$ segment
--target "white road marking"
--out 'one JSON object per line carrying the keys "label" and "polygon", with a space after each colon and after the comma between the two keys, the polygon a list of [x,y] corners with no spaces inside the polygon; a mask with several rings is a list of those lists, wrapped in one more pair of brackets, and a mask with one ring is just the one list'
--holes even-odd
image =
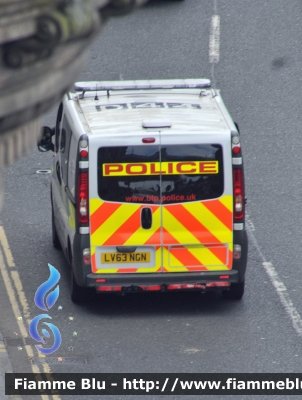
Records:
{"label": "white road marking", "polygon": [[286,287],[280,278],[277,272],[272,263],[267,261],[261,250],[257,241],[249,224],[247,224],[247,229],[249,237],[256,249],[258,253],[262,260],[262,264],[274,287],[279,297],[281,302],[289,316],[292,322],[293,326],[296,331],[298,335],[302,337],[302,320],[300,315],[296,309],[289,295]]}
{"label": "white road marking", "polygon": [[[260,256],[262,260],[262,264],[276,291],[282,304],[289,316],[298,335],[302,337],[302,319],[294,305],[289,295],[286,287],[280,278],[272,263],[267,261],[261,250],[254,234],[255,229],[254,225],[247,214],[246,223],[246,228],[249,236]],[[217,0],[213,0],[213,13],[211,21],[211,25],[209,41],[209,61],[212,65],[211,72],[214,87],[216,87],[214,71],[214,66],[219,62],[220,54],[220,17],[217,13]]]}
{"label": "white road marking", "polygon": [[255,231],[255,227],[253,223],[250,219],[248,214],[246,214],[246,223],[248,224],[251,231]]}
{"label": "white road marking", "polygon": [[220,16],[218,15],[217,4],[217,0],[213,0],[213,14],[211,19],[211,23],[209,39],[209,62],[211,65],[211,79],[213,87],[215,88],[217,87],[216,83],[215,74],[215,65],[219,62],[220,54]]}
{"label": "white road marking", "polygon": [[189,354],[194,354],[201,351],[201,349],[191,348],[187,348],[189,349],[186,349],[182,352]]}
{"label": "white road marking", "polygon": [[212,64],[216,64],[219,62],[220,52],[220,16],[216,14],[212,16],[211,22],[211,26],[209,40],[209,62]]}

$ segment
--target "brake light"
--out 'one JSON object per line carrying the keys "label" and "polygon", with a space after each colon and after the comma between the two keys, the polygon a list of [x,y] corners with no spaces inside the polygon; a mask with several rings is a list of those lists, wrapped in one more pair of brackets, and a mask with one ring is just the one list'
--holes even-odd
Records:
{"label": "brake light", "polygon": [[155,142],[155,138],[149,137],[147,138],[143,138],[142,141],[144,143],[154,143]]}
{"label": "brake light", "polygon": [[88,212],[88,172],[81,172],[79,173],[78,184],[78,200],[77,204],[78,210],[78,219],[81,224],[86,223],[88,223],[89,219]]}
{"label": "brake light", "polygon": [[84,149],[80,151],[80,155],[82,158],[86,158],[88,155],[88,151]]}
{"label": "brake light", "polygon": [[240,141],[239,137],[238,135],[234,135],[233,137],[232,135],[232,150],[233,154],[239,154],[241,152]]}
{"label": "brake light", "polygon": [[85,248],[84,250],[83,248],[83,263],[87,265],[88,264],[90,264],[91,260],[90,254],[90,250],[89,248]]}
{"label": "brake light", "polygon": [[237,220],[242,219],[244,216],[244,191],[243,176],[243,172],[241,168],[234,168],[233,173],[233,179],[234,201],[234,219]]}
{"label": "brake light", "polygon": [[88,156],[88,140],[84,139],[79,142],[79,150],[80,158],[82,159],[86,159]]}
{"label": "brake light", "polygon": [[234,244],[233,253],[233,259],[235,260],[239,260],[241,257],[241,249],[242,251],[241,245],[237,244]]}
{"label": "brake light", "polygon": [[232,152],[235,154],[239,154],[241,152],[241,148],[239,146],[235,146],[232,148]]}

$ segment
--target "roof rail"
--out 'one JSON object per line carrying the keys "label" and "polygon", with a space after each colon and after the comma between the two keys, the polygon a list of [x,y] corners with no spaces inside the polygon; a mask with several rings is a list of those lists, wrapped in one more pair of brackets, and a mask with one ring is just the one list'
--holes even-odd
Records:
{"label": "roof rail", "polygon": [[152,89],[170,89],[207,88],[211,88],[211,81],[208,79],[170,79],[166,80],[144,80],[122,81],[98,81],[76,82],[75,85],[75,91],[82,91],[84,94],[86,91],[115,90],[129,90]]}

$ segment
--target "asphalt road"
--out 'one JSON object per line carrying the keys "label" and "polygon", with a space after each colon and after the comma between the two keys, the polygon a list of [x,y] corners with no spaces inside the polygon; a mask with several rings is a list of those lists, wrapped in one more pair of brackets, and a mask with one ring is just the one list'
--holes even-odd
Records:
{"label": "asphalt road", "polygon": [[[301,372],[302,340],[301,245],[301,187],[302,160],[300,156],[302,116],[301,75],[302,4],[300,0],[232,1],[187,0],[183,2],[154,1],[126,18],[112,20],[92,47],[89,61],[79,80],[112,79],[189,78],[199,77],[211,78],[220,92],[233,118],[240,126],[245,165],[249,235],[250,244],[246,292],[241,302],[224,301],[219,295],[201,295],[197,293],[183,293],[128,295],[122,298],[111,296],[99,297],[89,304],[77,307],[69,299],[67,267],[62,254],[51,246],[49,175],[37,174],[37,170],[51,168],[51,154],[41,154],[36,150],[4,171],[5,189],[4,205],[0,217],[15,264],[10,269],[19,273],[28,305],[29,319],[40,313],[34,302],[34,295],[38,286],[48,278],[48,262],[61,272],[59,304],[63,309],[54,308],[52,312],[53,321],[62,333],[62,343],[50,366],[52,372],[282,372]],[[17,348],[22,335],[1,281],[0,284],[0,328],[7,343],[13,367],[16,372],[31,372],[32,361],[24,351]],[[209,62],[209,39],[211,20],[213,14],[220,15],[220,44],[215,65]],[[46,125],[55,125],[55,110],[46,116]],[[34,349],[36,364],[40,364],[33,339],[26,342]],[[84,395],[85,400],[96,398]]]}

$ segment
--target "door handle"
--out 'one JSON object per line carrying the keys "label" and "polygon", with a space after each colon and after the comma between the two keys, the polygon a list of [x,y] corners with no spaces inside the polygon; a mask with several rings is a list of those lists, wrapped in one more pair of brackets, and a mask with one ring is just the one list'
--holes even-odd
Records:
{"label": "door handle", "polygon": [[132,253],[136,251],[136,247],[132,246],[117,246],[116,248],[117,252],[126,253]]}
{"label": "door handle", "polygon": [[152,211],[150,208],[146,207],[141,210],[141,225],[143,229],[150,229],[152,225]]}

